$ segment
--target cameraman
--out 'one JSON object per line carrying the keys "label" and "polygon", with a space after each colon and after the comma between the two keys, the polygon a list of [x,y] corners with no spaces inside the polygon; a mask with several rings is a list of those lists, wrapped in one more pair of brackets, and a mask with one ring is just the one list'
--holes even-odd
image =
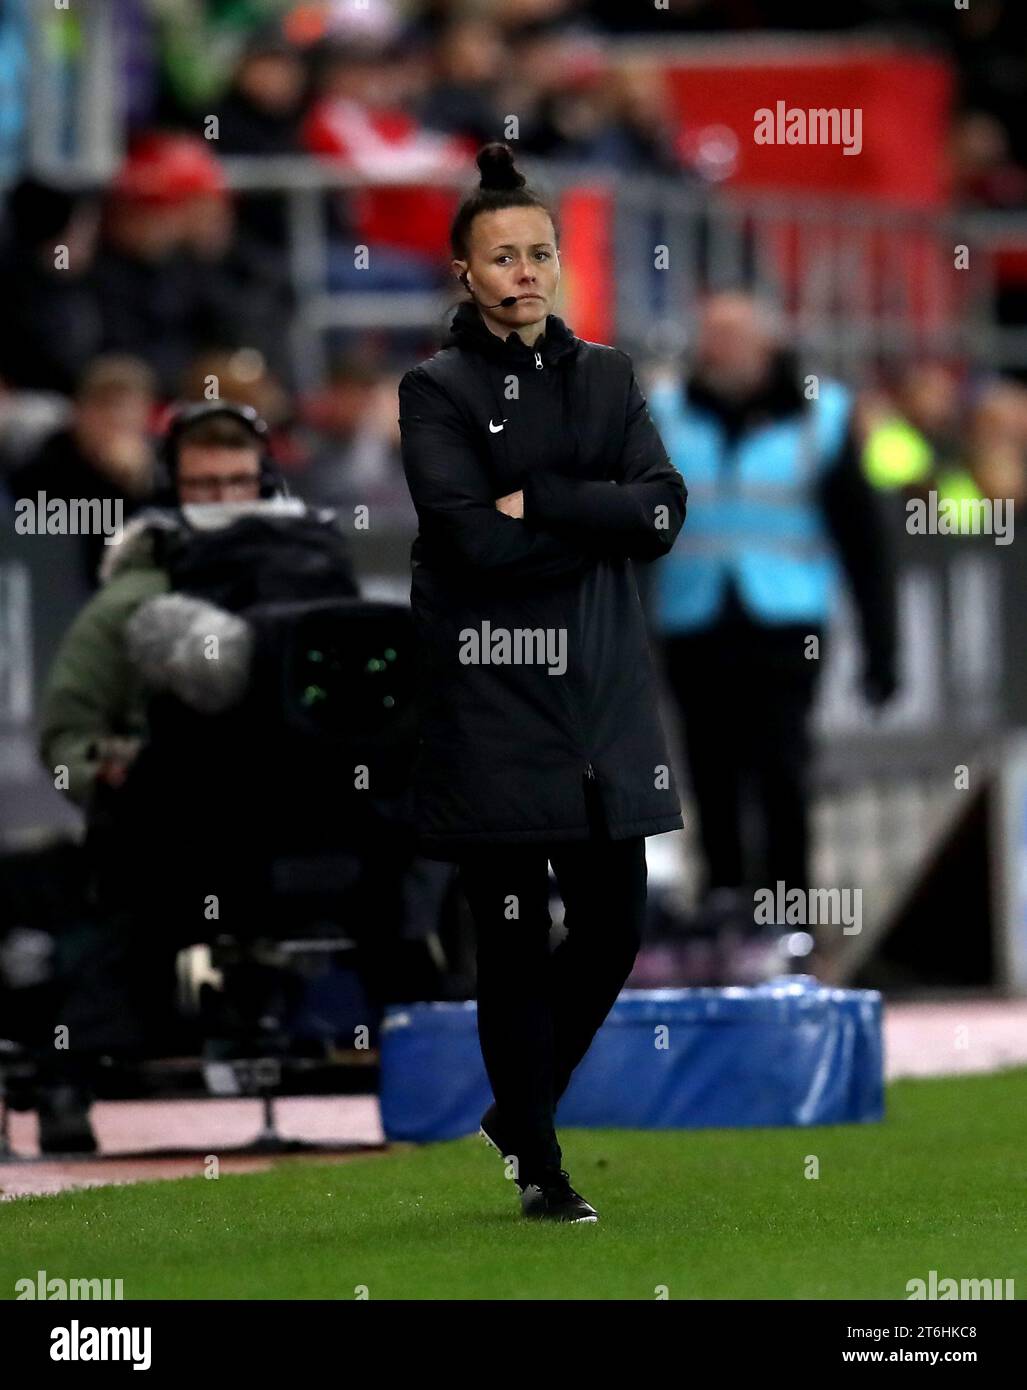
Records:
{"label": "cameraman", "polygon": [[[289,495],[266,450],[267,426],[250,407],[218,401],[184,406],[173,415],[163,443],[164,485],[157,502],[130,521],[119,544],[109,548],[100,570],[101,587],[76,618],[60,645],[42,694],[40,752],[52,777],[87,814],[86,850],[93,889],[89,927],[58,939],[58,973],[66,988],[54,1022],[67,1025],[69,1050],[42,1059],[40,1082],[40,1147],[44,1152],[95,1151],[88,1115],[91,1070],[102,1053],[140,1051],[175,1033],[170,984],[176,950],[217,930],[196,909],[196,890],[231,881],[233,903],[263,917],[267,899],[255,905],[261,863],[247,840],[253,818],[245,790],[232,777],[232,719],[249,679],[254,634],[237,611],[259,601],[359,596],[346,540],[330,512],[314,512]],[[162,702],[174,712],[163,744],[153,737],[152,719]],[[198,649],[216,635],[218,660],[197,659]],[[255,780],[267,751],[246,745]]]}

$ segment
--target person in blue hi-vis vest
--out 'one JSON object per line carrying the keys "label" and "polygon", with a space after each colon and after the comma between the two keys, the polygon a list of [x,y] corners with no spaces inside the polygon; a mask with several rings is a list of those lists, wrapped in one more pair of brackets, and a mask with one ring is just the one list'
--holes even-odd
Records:
{"label": "person in blue hi-vis vest", "polygon": [[[794,355],[783,347],[771,309],[746,292],[722,291],[708,297],[700,311],[694,358],[684,378],[657,383],[649,392],[650,411],[673,462],[689,476],[689,523],[654,573],[647,600],[668,686],[680,716],[707,872],[704,918],[719,921],[726,906],[732,923],[754,932],[753,889],[784,882],[789,889],[809,887],[808,817],[809,717],[827,631],[846,578],[859,613],[865,656],[862,684],[870,702],[879,706],[895,692],[895,568],[881,505],[861,469],[851,390],[833,379],[800,377]],[[746,843],[749,827],[757,828],[761,845]]]}

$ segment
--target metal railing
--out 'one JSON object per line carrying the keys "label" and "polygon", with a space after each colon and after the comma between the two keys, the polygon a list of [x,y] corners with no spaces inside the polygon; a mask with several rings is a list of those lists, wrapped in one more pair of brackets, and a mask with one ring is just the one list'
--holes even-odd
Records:
{"label": "metal railing", "polygon": [[[988,368],[1027,368],[1027,329],[1001,324],[997,310],[999,255],[1005,247],[1027,248],[1027,212],[938,213],[870,203],[866,199],[749,192],[677,178],[627,175],[619,169],[524,159],[528,179],[556,200],[572,187],[604,190],[611,196],[610,300],[615,341],[632,353],[674,357],[688,346],[698,290],[750,281],[778,306],[789,338],[810,370],[858,380],[872,364],[927,353],[961,358]],[[329,292],[326,197],[368,187],[367,181],[321,158],[297,156],[224,160],[231,187],[238,192],[282,193],[289,208],[289,273],[298,308],[288,331],[296,380],[308,385],[326,370],[326,337],[335,330],[440,330],[456,284],[441,292]],[[44,178],[102,181],[112,176],[124,150],[122,96],[112,8],[106,0],[77,0],[71,12],[36,5],[29,8],[28,164]],[[747,38],[689,39],[653,45],[650,39],[621,43],[618,51],[680,61],[727,53],[743,61],[752,45]],[[868,40],[832,36],[759,35],[759,53],[866,51]],[[462,177],[444,174],[417,183],[465,193],[472,170]],[[667,246],[667,268],[654,270],[655,247]],[[956,247],[968,248],[968,266],[956,269]],[[448,249],[439,247],[441,273]],[[69,49],[68,26],[78,35]]]}
{"label": "metal railing", "polygon": [[[564,193],[584,188],[608,194],[611,236],[610,293],[615,341],[632,353],[672,359],[688,349],[699,291],[748,284],[778,309],[785,332],[809,370],[859,380],[875,365],[922,355],[942,355],[989,368],[1027,368],[1027,330],[998,322],[998,254],[1004,246],[1027,243],[1027,213],[936,213],[867,204],[865,200],[741,192],[578,165],[525,161],[526,176],[559,206]],[[297,299],[291,339],[298,381],[309,382],[320,376],[326,364],[325,336],[331,328],[440,330],[456,288],[421,292],[331,292],[327,286],[329,240],[324,198],[371,187],[410,186],[401,179],[374,183],[318,159],[294,158],[224,160],[230,186],[238,193],[281,193],[288,206],[290,279]],[[465,193],[466,180],[441,175],[418,183]],[[957,269],[957,247],[967,247],[966,269]],[[440,247],[440,274],[449,253]]]}

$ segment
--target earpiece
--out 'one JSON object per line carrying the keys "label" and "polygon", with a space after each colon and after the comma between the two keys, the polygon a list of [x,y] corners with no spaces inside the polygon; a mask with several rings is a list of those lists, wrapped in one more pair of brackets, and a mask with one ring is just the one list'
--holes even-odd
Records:
{"label": "earpiece", "polygon": [[461,273],[459,278],[480,308],[510,307],[517,302],[517,297],[512,295],[504,297],[503,299],[495,304],[488,305],[484,305],[479,302],[471,289],[466,271]]}

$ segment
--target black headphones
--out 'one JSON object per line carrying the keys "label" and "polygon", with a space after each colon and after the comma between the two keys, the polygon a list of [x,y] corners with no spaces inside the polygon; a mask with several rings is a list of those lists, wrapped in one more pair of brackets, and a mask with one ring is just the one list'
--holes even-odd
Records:
{"label": "black headphones", "polygon": [[199,421],[221,416],[237,420],[249,429],[260,449],[259,476],[259,496],[263,499],[279,496],[290,497],[289,487],[271,458],[268,447],[269,431],[267,423],[253,407],[229,401],[216,400],[183,404],[175,408],[159,446],[157,482],[152,501],[157,506],[179,506],[176,484],[179,442],[183,433]]}

